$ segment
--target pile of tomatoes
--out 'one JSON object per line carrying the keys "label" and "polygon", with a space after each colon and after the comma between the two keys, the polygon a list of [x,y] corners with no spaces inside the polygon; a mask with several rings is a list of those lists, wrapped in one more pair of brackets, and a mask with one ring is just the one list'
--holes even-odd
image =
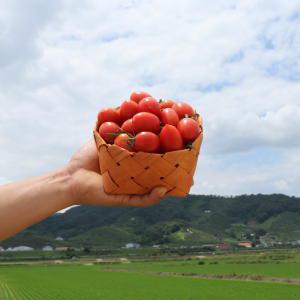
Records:
{"label": "pile of tomatoes", "polygon": [[98,113],[99,134],[108,144],[114,144],[131,152],[139,152],[162,153],[179,150],[191,147],[191,145],[200,134],[201,130],[198,121],[198,116],[192,106],[183,102],[176,102],[172,100],[162,100],[158,101],[148,93],[140,91],[131,93],[130,100],[124,101],[119,108],[105,108]]}

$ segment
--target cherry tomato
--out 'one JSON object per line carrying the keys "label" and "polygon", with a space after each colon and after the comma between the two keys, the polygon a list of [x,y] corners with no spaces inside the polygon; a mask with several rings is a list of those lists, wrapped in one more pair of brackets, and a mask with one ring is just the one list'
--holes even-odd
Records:
{"label": "cherry tomato", "polygon": [[162,100],[159,102],[161,109],[168,108],[172,108],[175,103],[173,100],[167,99],[169,100]]}
{"label": "cherry tomato", "polygon": [[138,105],[136,102],[128,100],[127,100],[123,102],[120,107],[120,116],[123,122],[133,117],[138,111]]}
{"label": "cherry tomato", "polygon": [[117,135],[120,131],[121,130],[119,126],[116,123],[112,122],[104,122],[99,128],[99,133],[102,138],[107,142],[109,143],[113,143]]}
{"label": "cherry tomato", "polygon": [[194,116],[195,112],[193,108],[189,104],[182,102],[178,102],[180,103],[175,103],[172,108],[176,111],[180,119],[184,118],[187,115],[191,117]]}
{"label": "cherry tomato", "polygon": [[197,121],[193,119],[189,118],[184,118],[179,122],[177,127],[183,138],[185,142],[192,142],[200,135],[201,131],[201,129]]}
{"label": "cherry tomato", "polygon": [[177,126],[178,122],[179,122],[179,118],[175,110],[171,108],[166,108],[162,110],[161,115],[161,120],[163,125],[169,124],[170,125]]}
{"label": "cherry tomato", "polygon": [[127,120],[122,124],[122,128],[121,126],[122,130],[123,130],[132,135],[134,135],[134,131],[133,127],[132,118]]}
{"label": "cherry tomato", "polygon": [[140,113],[141,112],[148,112],[157,115],[159,118],[161,115],[161,113],[160,106],[157,100],[152,97],[148,97],[141,100],[138,105]]}
{"label": "cherry tomato", "polygon": [[148,93],[143,91],[136,91],[132,93],[130,97],[130,100],[135,101],[133,102],[139,103],[142,99],[147,97],[151,97],[152,96]]}
{"label": "cherry tomato", "polygon": [[149,131],[155,133],[159,133],[160,129],[160,122],[159,118],[155,115],[151,113],[147,112],[143,112],[136,114],[132,119],[133,128],[135,132]]}
{"label": "cherry tomato", "polygon": [[103,108],[98,114],[98,123],[101,124],[105,122],[113,122],[119,124],[120,124],[120,115],[118,111],[112,108]]}
{"label": "cherry tomato", "polygon": [[114,144],[122,148],[132,152],[133,151],[134,151],[133,145],[134,147],[134,143],[126,133],[122,133],[116,137],[114,141]]}
{"label": "cherry tomato", "polygon": [[158,152],[158,151],[160,147],[160,141],[159,137],[155,134],[151,132],[145,132],[145,131],[137,134],[135,138],[135,146],[134,146],[136,151],[149,152],[151,153]]}
{"label": "cherry tomato", "polygon": [[165,152],[174,151],[183,149],[183,140],[181,135],[177,128],[171,125],[165,125],[162,129],[160,135],[160,141],[162,148]]}

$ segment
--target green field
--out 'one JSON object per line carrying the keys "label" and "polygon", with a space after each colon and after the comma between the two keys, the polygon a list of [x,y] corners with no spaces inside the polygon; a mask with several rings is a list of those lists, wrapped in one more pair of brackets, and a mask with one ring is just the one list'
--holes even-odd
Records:
{"label": "green field", "polygon": [[300,264],[290,263],[282,263],[278,264],[274,263],[248,264],[221,263],[215,264],[206,263],[203,265],[199,265],[197,261],[172,261],[170,262],[149,262],[145,263],[141,262],[136,262],[128,264],[118,264],[106,265],[100,266],[104,269],[118,269],[134,271],[158,272],[192,273],[199,274],[235,274],[258,275],[281,278],[300,278]]}
{"label": "green field", "polygon": [[[277,283],[216,279],[205,279],[182,277],[141,274],[142,263],[132,263],[125,266],[139,266],[140,272],[110,272],[102,270],[103,266],[70,265],[18,266],[0,266],[0,300],[51,300],[86,299],[90,300],[97,299],[178,299],[258,299],[300,299],[300,285],[283,283]],[[173,264],[169,262],[164,265],[164,270],[178,270],[178,263]],[[156,263],[144,263],[143,271],[157,267]]]}

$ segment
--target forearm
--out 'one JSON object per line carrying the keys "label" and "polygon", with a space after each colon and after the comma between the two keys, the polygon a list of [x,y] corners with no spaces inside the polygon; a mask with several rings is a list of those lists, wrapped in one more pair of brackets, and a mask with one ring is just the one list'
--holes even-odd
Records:
{"label": "forearm", "polygon": [[71,176],[64,170],[60,170],[43,176],[7,185],[0,187],[0,240],[7,238],[28,227],[50,216],[56,212],[69,206],[73,203],[72,195],[70,186]]}

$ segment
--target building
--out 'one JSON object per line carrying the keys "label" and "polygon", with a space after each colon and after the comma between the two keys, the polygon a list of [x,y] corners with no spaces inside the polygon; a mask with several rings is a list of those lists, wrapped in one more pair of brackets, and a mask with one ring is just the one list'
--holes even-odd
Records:
{"label": "building", "polygon": [[6,250],[4,248],[0,246],[0,252],[4,252]]}
{"label": "building", "polygon": [[247,242],[249,241],[245,242],[242,242],[238,243],[238,245],[239,247],[250,248],[254,247],[254,244],[251,242]]}
{"label": "building", "polygon": [[41,249],[44,251],[53,251],[53,247],[48,245],[46,246],[45,246]]}
{"label": "building", "polygon": [[222,243],[218,245],[217,248],[219,248],[221,250],[230,250],[231,249],[231,245],[227,243]]}
{"label": "building", "polygon": [[69,248],[67,247],[57,247],[56,246],[55,251],[68,251]]}
{"label": "building", "polygon": [[60,236],[59,236],[54,239],[58,241],[63,241],[64,239]]}
{"label": "building", "polygon": [[64,263],[63,260],[56,260],[55,259],[54,264],[58,264],[59,265]]}
{"label": "building", "polygon": [[19,246],[15,247],[11,247],[6,250],[9,251],[16,252],[19,251],[34,251],[34,248],[33,248],[26,246]]}
{"label": "building", "polygon": [[134,249],[140,248],[140,244],[136,243],[129,243],[125,245],[125,248],[128,249],[133,249],[136,248]]}
{"label": "building", "polygon": [[123,263],[130,263],[130,261],[126,258],[120,258],[120,262]]}

